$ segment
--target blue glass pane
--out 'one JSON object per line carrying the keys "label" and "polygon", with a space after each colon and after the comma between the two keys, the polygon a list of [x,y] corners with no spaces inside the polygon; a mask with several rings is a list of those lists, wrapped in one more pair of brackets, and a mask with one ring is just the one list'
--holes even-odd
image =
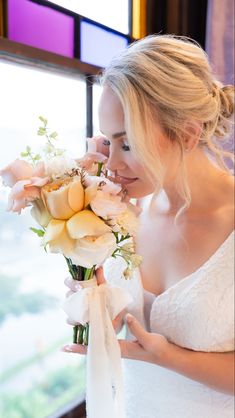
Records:
{"label": "blue glass pane", "polygon": [[128,42],[124,36],[116,34],[92,24],[82,20],[81,25],[81,61],[102,67],[106,67],[110,61],[112,57],[127,46]]}

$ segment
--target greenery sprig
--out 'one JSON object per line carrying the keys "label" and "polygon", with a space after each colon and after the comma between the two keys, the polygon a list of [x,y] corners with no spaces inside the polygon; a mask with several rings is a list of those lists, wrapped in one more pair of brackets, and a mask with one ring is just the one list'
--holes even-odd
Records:
{"label": "greenery sprig", "polygon": [[[39,127],[37,133],[38,136],[45,136],[46,140],[46,144],[44,146],[42,150],[44,154],[47,158],[50,158],[63,155],[65,151],[64,149],[58,148],[57,148],[53,142],[54,141],[58,140],[58,132],[54,131],[50,133],[48,126],[48,120],[42,116],[39,116],[39,120],[42,122],[42,126]],[[41,154],[37,153],[33,153],[33,152],[30,146],[26,146],[26,147],[25,151],[21,152],[21,157],[25,158],[34,165],[35,165],[42,160],[42,158]]]}

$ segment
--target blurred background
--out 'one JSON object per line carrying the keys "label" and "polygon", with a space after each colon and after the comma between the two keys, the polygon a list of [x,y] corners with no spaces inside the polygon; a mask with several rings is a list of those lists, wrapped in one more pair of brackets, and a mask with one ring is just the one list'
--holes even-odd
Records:
{"label": "blurred background", "polygon": [[[82,157],[86,148],[86,138],[99,133],[97,109],[101,91],[97,77],[115,54],[135,40],[154,33],[168,33],[192,37],[207,51],[218,79],[225,83],[234,83],[234,50],[233,46],[234,32],[234,0],[54,0],[0,0],[0,139],[1,143],[0,168],[17,158],[27,145],[37,151],[44,141],[37,136],[37,130],[40,125],[39,116],[47,117],[50,129],[59,132],[59,146],[66,149],[71,157]],[[80,418],[85,416],[85,360],[82,356],[70,355],[60,352],[60,346],[71,341],[72,329],[66,323],[66,316],[60,307],[65,293],[64,279],[68,274],[62,255],[46,254],[40,244],[40,240],[28,228],[35,226],[29,212],[25,210],[20,217],[6,211],[8,190],[0,185],[0,393],[0,418]]]}

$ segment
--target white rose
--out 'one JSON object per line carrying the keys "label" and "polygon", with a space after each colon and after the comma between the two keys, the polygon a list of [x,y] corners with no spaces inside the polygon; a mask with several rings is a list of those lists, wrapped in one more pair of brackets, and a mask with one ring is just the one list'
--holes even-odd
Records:
{"label": "white rose", "polygon": [[49,159],[45,161],[45,171],[47,176],[49,176],[54,179],[54,178],[64,176],[65,173],[68,173],[77,168],[77,164],[76,161],[70,158],[62,156],[58,156],[51,159]]}
{"label": "white rose", "polygon": [[68,256],[72,259],[73,264],[82,266],[88,268],[90,268],[95,265],[101,265],[109,257],[110,257],[117,247],[116,239],[113,233],[107,233],[98,237],[89,236],[76,240],[74,251]]}
{"label": "white rose", "polygon": [[135,236],[137,232],[139,224],[138,218],[136,216],[132,211],[128,210],[125,211],[115,216],[111,216],[108,221],[108,223],[111,227],[114,232],[118,232],[122,234],[123,235],[127,235],[128,233],[132,236]]}

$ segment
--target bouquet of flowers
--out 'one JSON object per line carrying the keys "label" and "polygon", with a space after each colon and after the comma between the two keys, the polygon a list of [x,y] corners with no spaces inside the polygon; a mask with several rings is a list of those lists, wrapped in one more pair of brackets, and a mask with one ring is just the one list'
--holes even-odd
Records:
{"label": "bouquet of flowers", "polygon": [[[28,145],[21,155],[22,159],[17,159],[0,171],[4,185],[11,188],[8,200],[7,210],[20,214],[22,209],[31,206],[31,216],[38,222],[39,228],[31,228],[40,238],[43,247],[53,253],[61,253],[65,258],[71,276],[80,283],[87,284],[89,288],[93,280],[97,286],[94,274],[97,265],[102,265],[108,257],[123,257],[126,262],[125,278],[129,277],[132,270],[140,264],[141,258],[135,254],[132,238],[136,232],[138,224],[136,207],[126,200],[125,194],[120,185],[110,180],[106,166],[107,157],[96,151],[96,138],[88,138],[88,153],[82,158],[78,160],[68,158],[64,150],[56,147],[57,133],[49,131],[47,119],[40,117],[42,124],[38,131],[38,135],[45,136],[46,140],[41,153],[36,155]],[[73,342],[87,345],[90,331],[91,317],[83,312],[93,308],[81,306],[84,301],[72,295],[65,303],[65,310],[74,320],[81,324],[74,327]],[[112,308],[106,314],[106,328],[115,315],[129,303],[127,295],[121,294],[122,289],[116,288],[114,293],[109,288],[107,297],[113,298]],[[78,314],[72,314],[80,309],[84,310]],[[97,313],[93,312],[94,321]],[[95,305],[94,299],[90,304]],[[94,333],[99,331],[94,328]]]}

